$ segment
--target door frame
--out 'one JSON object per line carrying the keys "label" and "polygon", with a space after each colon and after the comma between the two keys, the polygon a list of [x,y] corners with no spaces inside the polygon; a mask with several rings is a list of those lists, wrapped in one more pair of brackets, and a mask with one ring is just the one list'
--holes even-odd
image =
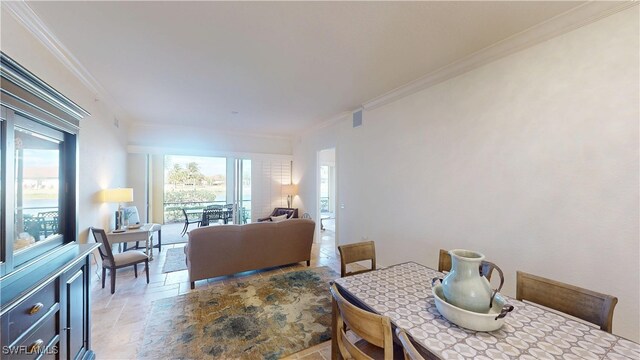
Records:
{"label": "door frame", "polygon": [[339,243],[339,217],[340,213],[339,190],[338,184],[339,180],[337,146],[331,147],[321,149],[316,152],[315,172],[316,176],[315,187],[315,200],[316,206],[315,208],[318,220],[316,226],[316,238],[318,242],[321,242],[322,237],[321,222],[321,207],[320,203],[321,189],[320,190],[321,181],[320,166],[322,166],[321,161],[321,154],[323,151],[332,150],[334,151],[334,167],[333,165],[334,191],[335,195],[333,200],[334,206],[334,248],[336,251]]}

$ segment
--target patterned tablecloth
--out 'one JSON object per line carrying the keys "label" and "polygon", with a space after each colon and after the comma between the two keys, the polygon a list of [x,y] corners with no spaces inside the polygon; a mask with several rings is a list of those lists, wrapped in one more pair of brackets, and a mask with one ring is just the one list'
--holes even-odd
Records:
{"label": "patterned tablecloth", "polygon": [[435,277],[443,277],[443,274],[416,263],[404,263],[380,270],[335,280],[340,287],[361,301],[376,312],[390,317],[393,324],[405,330],[414,340],[431,353],[443,359],[624,359],[640,359],[640,345],[593,327],[539,307],[509,298],[509,303],[515,306],[515,310],[506,316],[503,328],[492,332],[476,332],[459,327],[442,317],[436,308],[431,289],[431,279]]}

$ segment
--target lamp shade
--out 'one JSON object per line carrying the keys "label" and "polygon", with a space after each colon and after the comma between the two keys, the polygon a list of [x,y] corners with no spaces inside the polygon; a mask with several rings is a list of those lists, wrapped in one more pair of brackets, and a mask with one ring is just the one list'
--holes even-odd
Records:
{"label": "lamp shade", "polygon": [[102,192],[102,196],[103,202],[116,203],[120,203],[129,202],[133,201],[133,188],[116,188],[114,189],[104,189]]}
{"label": "lamp shade", "polygon": [[297,185],[293,184],[286,184],[288,185],[283,185],[282,188],[283,193],[287,195],[293,195],[297,194],[297,189],[298,191]]}

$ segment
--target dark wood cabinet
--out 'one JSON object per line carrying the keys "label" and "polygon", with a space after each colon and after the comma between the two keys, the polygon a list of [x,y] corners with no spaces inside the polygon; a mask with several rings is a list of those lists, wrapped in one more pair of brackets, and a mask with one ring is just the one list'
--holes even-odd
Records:
{"label": "dark wood cabinet", "polygon": [[99,244],[77,244],[78,140],[81,119],[90,114],[13,60],[0,51],[0,208],[0,359],[88,359],[95,358],[90,346],[90,254]]}
{"label": "dark wood cabinet", "polygon": [[64,321],[61,340],[65,345],[66,354],[62,354],[62,359],[74,359],[81,356],[88,351],[89,335],[89,301],[88,297],[89,291],[89,271],[88,267],[83,265],[66,272],[62,278],[63,289],[62,298],[64,304],[63,308],[62,317]]}
{"label": "dark wood cabinet", "polygon": [[3,359],[33,359],[40,358],[63,359],[93,359],[94,355],[90,348],[90,253],[100,245],[96,244],[79,245],[71,243],[52,253],[36,264],[24,274],[16,274],[3,278],[1,291],[2,305],[0,309],[0,335],[1,353]]}

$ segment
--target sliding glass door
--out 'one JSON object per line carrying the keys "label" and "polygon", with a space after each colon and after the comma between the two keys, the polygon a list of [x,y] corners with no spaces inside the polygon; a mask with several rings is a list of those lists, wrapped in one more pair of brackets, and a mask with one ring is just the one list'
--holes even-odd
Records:
{"label": "sliding glass door", "polygon": [[168,223],[184,221],[183,209],[189,213],[197,213],[208,207],[215,206],[224,206],[233,202],[227,195],[227,159],[223,157],[211,157],[167,155],[164,160],[164,222]]}

